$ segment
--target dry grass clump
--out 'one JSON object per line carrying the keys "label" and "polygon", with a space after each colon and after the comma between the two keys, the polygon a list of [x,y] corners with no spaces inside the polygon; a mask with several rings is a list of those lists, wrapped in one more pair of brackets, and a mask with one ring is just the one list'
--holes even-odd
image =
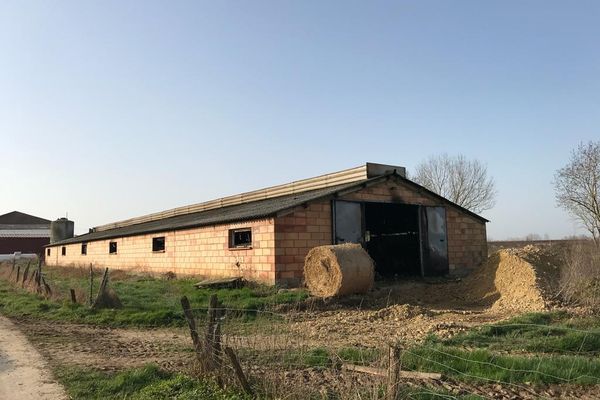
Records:
{"label": "dry grass clump", "polygon": [[600,305],[600,248],[596,246],[590,241],[577,243],[565,250],[564,263],[561,269],[559,285],[561,294],[564,301],[568,303],[592,307],[596,307]]}

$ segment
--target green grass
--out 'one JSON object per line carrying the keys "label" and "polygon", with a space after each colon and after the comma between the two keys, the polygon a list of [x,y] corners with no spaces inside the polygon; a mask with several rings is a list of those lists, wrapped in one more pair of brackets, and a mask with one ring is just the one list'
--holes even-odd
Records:
{"label": "green grass", "polygon": [[444,391],[433,389],[424,386],[420,388],[401,388],[398,396],[400,399],[423,400],[483,400],[488,398],[470,394],[468,395],[458,395],[448,391]]}
{"label": "green grass", "polygon": [[553,312],[551,313],[538,313],[526,314],[501,323],[480,327],[441,342],[446,345],[484,348],[493,351],[529,352],[542,353],[569,354],[596,356],[600,354],[600,317],[573,318],[565,312]]}
{"label": "green grass", "polygon": [[368,364],[375,361],[380,359],[382,356],[381,350],[373,348],[353,347],[346,347],[336,350],[335,353],[336,357],[340,360],[345,363],[358,364],[356,365],[364,364]]}
{"label": "green grass", "polygon": [[61,368],[55,371],[56,376],[72,398],[80,400],[95,399],[118,399],[141,400],[149,399],[158,400],[190,400],[194,399],[219,400],[241,400],[246,398],[238,392],[230,390],[222,390],[212,383],[195,380],[182,374],[174,374],[163,371],[153,365],[149,365],[142,368],[131,369],[116,373],[108,373],[74,367]]}
{"label": "green grass", "polygon": [[[193,285],[198,280],[190,279],[178,279],[170,280],[141,276],[120,276],[110,283],[123,303],[123,308],[114,310],[110,309],[92,310],[86,305],[72,304],[68,299],[69,288],[76,288],[81,296],[89,291],[88,278],[81,274],[70,274],[63,269],[46,268],[47,282],[52,286],[54,292],[60,294],[59,300],[47,300],[17,287],[11,282],[0,279],[0,314],[16,317],[29,317],[114,326],[184,326],[185,322],[181,309],[180,300],[183,295],[188,297],[198,319],[202,319],[207,313],[201,309],[207,307],[209,298],[213,293],[217,295],[223,307],[240,310],[240,315],[247,321],[272,317],[263,314],[257,315],[256,310],[264,310],[278,304],[299,302],[307,297],[306,291],[279,291],[276,287],[262,286],[247,287],[236,289],[196,289]],[[97,276],[96,287],[101,278]],[[95,286],[94,293],[98,290]]]}
{"label": "green grass", "polygon": [[483,382],[496,381],[508,383],[523,383],[527,382],[549,384],[573,383],[580,384],[600,384],[600,360],[597,356],[600,352],[600,317],[572,317],[567,312],[556,312],[524,314],[501,323],[479,327],[445,340],[431,335],[423,345],[413,347],[403,353],[403,365],[410,369],[442,373],[462,380]]}
{"label": "green grass", "polygon": [[381,360],[381,351],[377,349],[358,347],[347,347],[335,349],[320,347],[308,348],[310,349],[303,348],[283,350],[275,350],[271,349],[261,350],[246,348],[242,348],[238,349],[238,355],[245,360],[253,360],[254,363],[262,365],[278,365],[282,368],[287,369],[322,368],[328,368],[346,363],[362,365],[367,365],[373,362]]}
{"label": "green grass", "polygon": [[441,345],[424,345],[403,352],[402,363],[403,367],[409,370],[439,372],[462,380],[480,382],[498,381],[508,383],[522,383],[526,382],[550,384],[572,383],[581,384],[600,384],[600,359],[575,356],[548,355],[522,356],[499,355],[483,349],[473,350],[464,350]]}

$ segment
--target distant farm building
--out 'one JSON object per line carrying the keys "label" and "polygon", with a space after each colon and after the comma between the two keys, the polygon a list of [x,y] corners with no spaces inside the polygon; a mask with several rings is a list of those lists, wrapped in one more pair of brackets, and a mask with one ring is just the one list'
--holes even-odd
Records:
{"label": "distant farm building", "polygon": [[188,206],[92,228],[89,233],[53,243],[46,248],[46,262],[50,265],[87,265],[91,263],[99,266],[157,273],[171,271],[181,275],[197,275],[211,277],[239,276],[272,284],[297,285],[302,282],[304,258],[311,248],[322,245],[350,242],[361,243],[375,262],[377,275],[384,278],[403,276],[434,276],[463,273],[478,266],[487,256],[486,219],[467,210],[407,179],[403,167],[369,163],[356,168],[199,204]]}
{"label": "distant farm building", "polygon": [[51,221],[49,220],[16,211],[0,215],[0,255],[13,254],[16,252],[20,252],[24,254],[42,254],[44,246],[50,243],[50,229]]}

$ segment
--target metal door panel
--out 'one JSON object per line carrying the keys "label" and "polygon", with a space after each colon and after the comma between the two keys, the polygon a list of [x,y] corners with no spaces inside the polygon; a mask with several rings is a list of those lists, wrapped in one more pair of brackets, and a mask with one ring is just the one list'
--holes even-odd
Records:
{"label": "metal door panel", "polygon": [[334,225],[335,242],[336,244],[345,243],[362,243],[362,211],[360,203],[343,201],[335,201],[334,204],[335,214]]}
{"label": "metal door panel", "polygon": [[445,207],[432,207],[428,206],[422,208],[422,221],[421,225],[422,231],[423,274],[427,276],[444,275],[448,273],[449,269],[448,259],[447,238],[446,213]]}

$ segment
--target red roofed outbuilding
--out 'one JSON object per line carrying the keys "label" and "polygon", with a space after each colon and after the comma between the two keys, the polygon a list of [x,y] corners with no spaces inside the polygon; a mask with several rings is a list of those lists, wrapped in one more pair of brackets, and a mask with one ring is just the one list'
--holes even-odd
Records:
{"label": "red roofed outbuilding", "polygon": [[17,211],[13,211],[0,216],[0,254],[12,254],[16,252],[42,254],[43,252],[43,247],[50,243],[50,225],[52,221]]}

